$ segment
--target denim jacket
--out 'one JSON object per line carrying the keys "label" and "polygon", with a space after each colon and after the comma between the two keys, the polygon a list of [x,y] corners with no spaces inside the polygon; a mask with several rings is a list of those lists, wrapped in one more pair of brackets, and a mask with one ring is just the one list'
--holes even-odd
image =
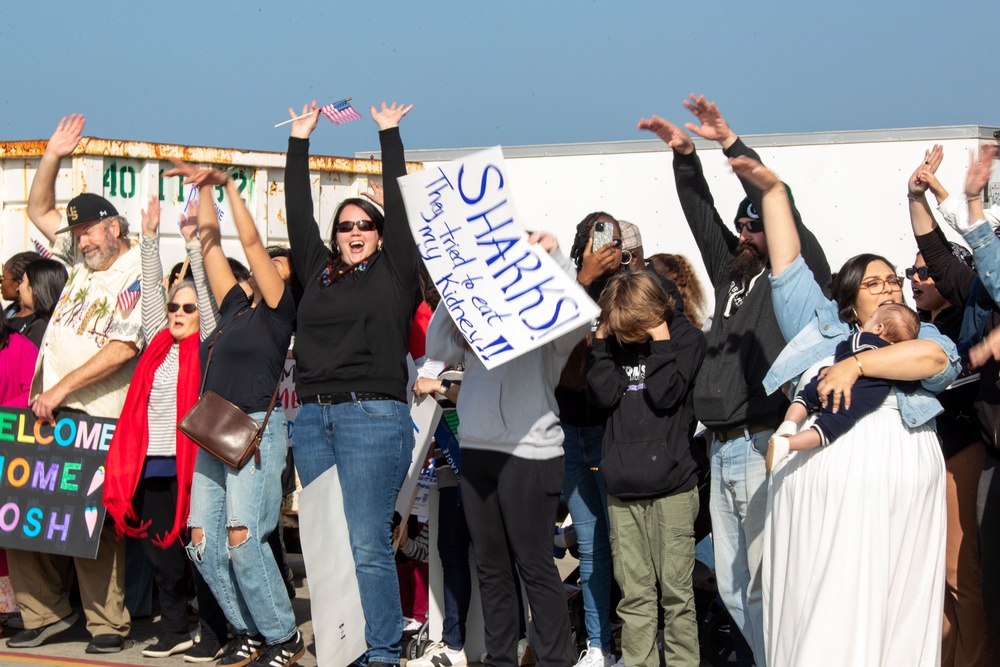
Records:
{"label": "denim jacket", "polygon": [[[823,358],[833,355],[837,344],[846,339],[856,329],[840,319],[838,305],[824,296],[803,259],[800,255],[781,275],[770,277],[775,315],[783,335],[789,342],[770,369],[764,380],[766,392],[776,391],[787,382],[795,380],[810,367]],[[912,428],[929,422],[943,410],[933,394],[944,390],[960,373],[960,361],[956,346],[931,324],[921,324],[919,338],[933,341],[939,344],[948,356],[949,364],[942,372],[921,381],[922,389],[907,394],[896,387],[895,391],[905,425]]]}

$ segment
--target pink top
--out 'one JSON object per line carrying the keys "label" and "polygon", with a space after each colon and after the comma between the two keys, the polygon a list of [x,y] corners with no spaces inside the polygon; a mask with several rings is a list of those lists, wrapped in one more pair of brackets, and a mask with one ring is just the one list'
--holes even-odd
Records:
{"label": "pink top", "polygon": [[38,348],[29,340],[18,333],[11,333],[7,346],[0,350],[0,405],[19,408],[27,408],[30,388],[38,354]]}

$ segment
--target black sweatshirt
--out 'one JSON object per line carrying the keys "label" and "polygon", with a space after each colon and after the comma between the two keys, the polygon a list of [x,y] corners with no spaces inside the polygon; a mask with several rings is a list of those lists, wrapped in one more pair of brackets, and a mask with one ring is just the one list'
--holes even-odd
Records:
{"label": "black sweatshirt", "polygon": [[308,139],[290,138],[285,173],[285,189],[289,239],[295,268],[303,283],[304,293],[298,309],[298,323],[294,353],[297,368],[296,389],[299,396],[345,392],[379,392],[405,402],[407,375],[406,361],[407,345],[412,318],[420,299],[417,250],[410,230],[397,178],[406,174],[403,147],[397,127],[380,132],[385,204],[384,249],[368,258],[367,269],[324,287],[319,276],[333,259],[329,248],[321,237],[313,212],[313,204],[308,163]]}
{"label": "black sweatshirt", "polygon": [[[778,425],[788,406],[788,400],[781,392],[765,395],[762,380],[786,344],[774,316],[768,270],[755,281],[749,291],[743,294],[743,304],[725,316],[733,281],[728,269],[728,263],[739,242],[732,223],[723,221],[717,212],[697,154],[683,155],[674,151],[673,166],[677,193],[688,224],[697,243],[715,290],[715,309],[705,359],[700,372],[694,398],[697,418],[711,429],[718,430],[740,426]],[[828,284],[830,276],[829,266],[819,242],[802,224],[800,215],[793,205],[793,213],[802,248],[802,255],[821,287]],[[747,156],[759,160],[759,155],[738,139],[725,153],[727,157]],[[761,211],[762,192],[749,182],[741,179],[745,191],[757,210]]]}
{"label": "black sweatshirt", "polygon": [[[944,455],[947,459],[980,437],[997,452],[996,434],[1000,428],[1000,388],[996,385],[1000,373],[1000,364],[991,357],[985,365],[979,369],[980,382],[947,389],[937,396],[945,411],[936,418]],[[969,299],[972,286],[977,277],[974,271],[953,255],[942,232],[937,227],[930,233],[914,236],[921,254],[940,294],[957,307],[956,313],[942,312],[935,323],[943,334],[957,342],[962,323],[962,314]],[[1000,312],[994,304],[986,323],[984,335],[1000,325]],[[967,427],[969,404],[973,397],[979,432],[970,433]],[[963,366],[967,367],[967,360],[963,358]],[[967,376],[965,372],[958,379]]]}
{"label": "black sweatshirt", "polygon": [[600,469],[609,494],[624,499],[633,499],[668,496],[690,490],[697,485],[697,468],[692,450],[692,440],[695,424],[693,400],[693,383],[705,354],[706,343],[704,334],[690,323],[681,312],[676,311],[669,323],[670,339],[622,346],[614,339],[594,339],[587,375],[593,405],[611,411],[604,436]]}

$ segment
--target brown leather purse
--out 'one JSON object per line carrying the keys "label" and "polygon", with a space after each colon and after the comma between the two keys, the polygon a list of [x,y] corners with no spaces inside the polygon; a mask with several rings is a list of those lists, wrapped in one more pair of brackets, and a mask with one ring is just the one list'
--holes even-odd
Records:
{"label": "brown leather purse", "polygon": [[260,463],[259,445],[271,413],[274,407],[280,386],[280,377],[263,422],[259,423],[234,404],[211,391],[204,391],[204,385],[216,341],[221,333],[221,328],[213,338],[203,378],[199,399],[178,424],[178,429],[205,451],[223,463],[240,470],[253,455],[256,465]]}

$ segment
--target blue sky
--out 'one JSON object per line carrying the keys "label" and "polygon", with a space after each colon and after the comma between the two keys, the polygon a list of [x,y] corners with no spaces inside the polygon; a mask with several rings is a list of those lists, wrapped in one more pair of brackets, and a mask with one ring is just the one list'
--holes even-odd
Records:
{"label": "blue sky", "polygon": [[314,137],[313,152],[347,156],[378,146],[366,106],[384,99],[414,102],[415,110],[404,122],[404,139],[410,149],[626,140],[645,137],[634,130],[637,119],[654,112],[679,122],[690,116],[679,104],[688,92],[702,92],[717,102],[735,129],[742,134],[973,124],[1000,125],[1000,94],[995,47],[999,8],[995,2],[687,2],[411,2],[174,2],[5,2],[0,34],[3,57],[0,141],[47,138],[60,117],[76,110],[88,116],[87,135],[108,138],[283,151],[288,129],[271,127],[287,117],[287,107],[316,98],[320,104],[350,96],[367,119],[337,128],[325,121]]}

